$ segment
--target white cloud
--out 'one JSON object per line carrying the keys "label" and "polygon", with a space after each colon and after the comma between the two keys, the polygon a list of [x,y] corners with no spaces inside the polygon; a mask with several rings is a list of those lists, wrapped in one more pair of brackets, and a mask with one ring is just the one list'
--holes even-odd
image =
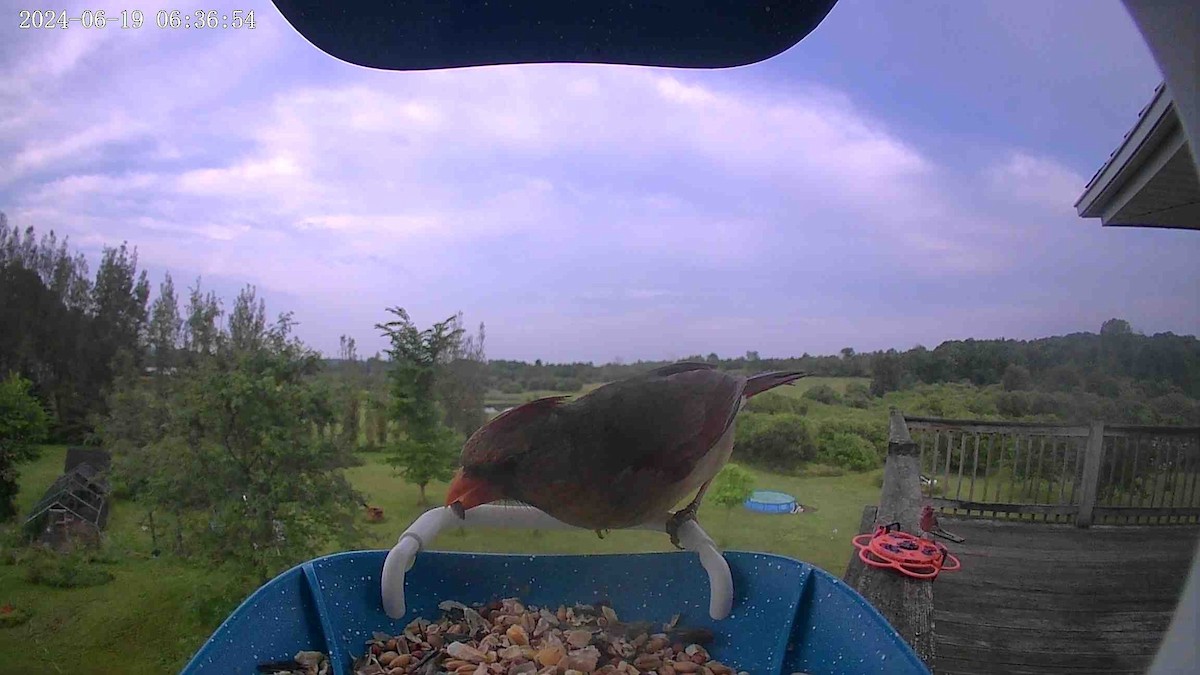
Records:
{"label": "white cloud", "polygon": [[717,97],[702,86],[695,85],[689,86],[672,77],[660,77],[655,84],[659,94],[669,101],[691,105],[709,104],[716,101]]}
{"label": "white cloud", "polygon": [[[646,353],[629,336],[704,354],[752,332],[783,343],[789,331],[854,332],[858,319],[835,322],[837,312],[866,315],[877,299],[908,283],[937,290],[924,298],[938,306],[979,279],[1010,275],[1048,233],[1080,229],[1069,209],[1083,180],[1049,155],[1013,151],[967,168],[935,156],[842,93],[815,86],[774,89],[716,73],[601,66],[546,65],[413,73],[380,72],[334,63],[279,23],[261,20],[261,34],[166,37],[153,32],[101,45],[78,43],[54,58],[44,54],[27,67],[54,74],[55,88],[20,87],[20,106],[0,105],[0,150],[11,148],[14,161],[0,168],[0,196],[15,223],[66,232],[86,248],[128,239],[148,264],[186,274],[230,277],[299,299],[315,321],[368,323],[371,312],[398,302],[432,316],[461,306],[469,317],[503,325],[513,350],[523,341],[580,340],[620,355]],[[1015,321],[993,297],[979,306]],[[29,130],[49,126],[57,131],[48,142]],[[106,89],[84,86],[103,76]]]}
{"label": "white cloud", "polygon": [[1006,197],[1043,205],[1053,209],[1070,209],[1085,187],[1086,179],[1050,158],[1037,156],[1026,152],[1014,151],[1003,161],[989,168],[986,172],[993,190]]}
{"label": "white cloud", "polygon": [[123,114],[117,113],[104,122],[59,134],[43,135],[36,139],[27,141],[23,150],[19,151],[8,170],[0,172],[0,182],[4,181],[6,177],[10,180],[24,173],[41,170],[56,164],[59,171],[83,160],[94,158],[103,146],[115,142],[134,139],[148,131],[148,127]]}

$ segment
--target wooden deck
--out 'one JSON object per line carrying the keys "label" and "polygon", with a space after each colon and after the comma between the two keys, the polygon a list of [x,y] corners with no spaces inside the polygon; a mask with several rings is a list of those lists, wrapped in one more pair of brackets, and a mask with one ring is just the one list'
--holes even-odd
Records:
{"label": "wooden deck", "polygon": [[1145,673],[1170,622],[1175,604],[1185,582],[1200,531],[1198,526],[1095,527],[953,519],[942,516],[943,528],[966,538],[965,544],[948,544],[964,565],[962,571],[943,573],[934,583],[935,674]]}

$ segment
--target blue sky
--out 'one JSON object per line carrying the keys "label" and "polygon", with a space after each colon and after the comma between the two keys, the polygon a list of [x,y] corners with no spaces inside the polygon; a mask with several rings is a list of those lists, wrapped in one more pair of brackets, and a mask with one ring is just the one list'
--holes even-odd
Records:
{"label": "blue sky", "polygon": [[340,333],[352,334],[367,353],[383,346],[374,328],[391,305],[405,306],[424,325],[462,310],[468,323],[486,322],[491,358],[604,361],[678,357],[694,353],[785,355],[914,346],[967,337],[1035,337],[1097,328],[1106,317],[1123,316],[1144,332],[1200,330],[1200,239],[1195,233],[1109,228],[1077,218],[1072,206],[1089,178],[1132,124],[1162,78],[1119,2],[918,2],[842,0],[815,32],[791,50],[762,64],[716,72],[576,65],[515,66],[418,73],[372,71],[335,61],[304,42],[268,2],[238,4],[256,10],[257,30],[189,34],[146,26],[138,31],[18,31],[10,21],[0,32],[0,207],[15,225],[62,232],[94,259],[102,246],[129,240],[156,282],[169,269],[181,287],[196,280],[230,298],[243,283],[256,284],[272,311],[294,311],[306,342],[333,353]]}

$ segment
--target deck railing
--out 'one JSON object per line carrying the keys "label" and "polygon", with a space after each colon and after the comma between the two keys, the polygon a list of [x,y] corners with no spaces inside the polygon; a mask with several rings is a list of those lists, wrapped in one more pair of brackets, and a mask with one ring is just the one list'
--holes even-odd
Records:
{"label": "deck railing", "polygon": [[941,512],[962,516],[1072,523],[1085,527],[1094,524],[1176,524],[1200,522],[1200,427],[1108,425],[1098,421],[1088,425],[998,422],[907,417],[905,423],[919,449],[923,492]]}

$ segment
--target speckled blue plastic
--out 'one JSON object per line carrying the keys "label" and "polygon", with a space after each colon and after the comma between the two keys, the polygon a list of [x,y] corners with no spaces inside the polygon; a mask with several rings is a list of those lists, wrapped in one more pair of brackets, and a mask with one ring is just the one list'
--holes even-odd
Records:
{"label": "speckled blue plastic", "polygon": [[361,551],[321,557],[287,571],[257,590],[220,626],[182,671],[186,675],[250,675],[258,663],[291,658],[299,649],[328,652],[336,675],[345,675],[374,630],[397,633],[415,617],[438,618],[437,603],[450,599],[469,604],[516,596],[529,604],[553,606],[607,599],[622,618],[665,622],[678,611],[683,625],[711,628],[717,639],[708,648],[716,659],[750,673],[866,674],[871,673],[912,674],[929,672],[899,635],[860,595],[827,572],[790,558],[760,553],[726,552],[736,594],[731,616],[718,622],[708,616],[708,580],[696,554],[688,552],[623,555],[564,556],[421,552],[406,579],[407,615],[398,621],[387,618],[380,601],[380,574],[386,551]]}

